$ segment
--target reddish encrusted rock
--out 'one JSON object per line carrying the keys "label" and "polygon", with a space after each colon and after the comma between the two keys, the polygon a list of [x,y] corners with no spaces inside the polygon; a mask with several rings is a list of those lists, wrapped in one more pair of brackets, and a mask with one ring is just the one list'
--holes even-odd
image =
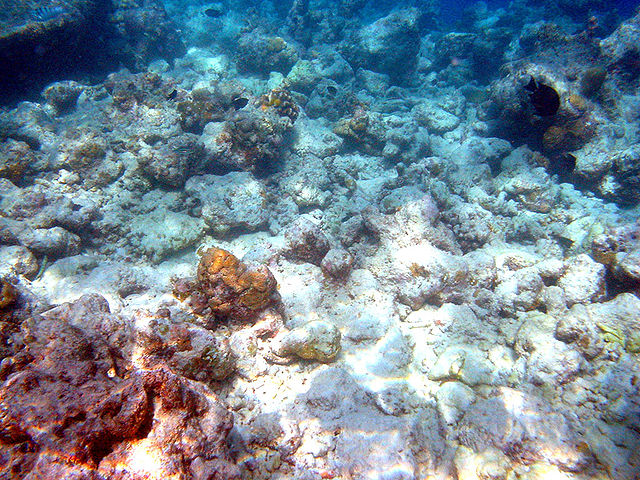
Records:
{"label": "reddish encrusted rock", "polygon": [[322,272],[335,279],[343,279],[348,277],[354,262],[353,256],[347,251],[341,248],[333,248],[327,252],[321,263]]}
{"label": "reddish encrusted rock", "polygon": [[160,357],[138,359],[126,321],[111,314],[104,299],[95,294],[32,317],[22,323],[21,333],[14,334],[15,350],[1,362],[0,378],[0,478],[77,478],[81,479],[202,478],[238,479],[240,474],[227,453],[226,438],[233,424],[231,415],[212,392],[202,385],[179,376],[163,364]]}

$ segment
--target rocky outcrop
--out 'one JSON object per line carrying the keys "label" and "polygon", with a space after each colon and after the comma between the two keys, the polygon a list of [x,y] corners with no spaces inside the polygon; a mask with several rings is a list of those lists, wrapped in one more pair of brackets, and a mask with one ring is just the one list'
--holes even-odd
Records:
{"label": "rocky outcrop", "polygon": [[[73,304],[66,304],[24,321],[21,329],[13,335],[13,351],[4,358],[0,372],[0,433],[0,476],[4,478],[161,478],[240,478],[227,452],[226,438],[233,424],[232,417],[213,393],[201,384],[189,380],[174,372],[152,355],[152,336],[132,335],[132,324],[111,314],[104,298],[95,295],[84,297]],[[131,343],[136,336],[141,341]]]}
{"label": "rocky outcrop", "polygon": [[409,72],[416,63],[420,42],[418,23],[419,19],[419,11],[415,9],[406,9],[396,11],[359,30],[342,44],[342,52],[353,67],[362,67],[380,73],[386,73],[392,76],[396,77],[403,73]]}

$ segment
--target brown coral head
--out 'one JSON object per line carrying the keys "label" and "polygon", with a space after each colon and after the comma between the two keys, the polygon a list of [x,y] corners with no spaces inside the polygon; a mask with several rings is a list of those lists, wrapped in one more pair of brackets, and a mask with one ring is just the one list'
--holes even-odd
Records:
{"label": "brown coral head", "polygon": [[0,280],[0,309],[3,309],[15,303],[18,295],[17,290],[12,284],[7,281],[3,279],[4,280]]}
{"label": "brown coral head", "polygon": [[255,316],[256,312],[268,306],[273,300],[273,295],[276,290],[277,283],[269,269],[265,266],[248,266],[242,262],[229,252],[219,248],[214,247],[205,251],[198,266],[196,288],[198,296],[205,299],[213,315],[224,317],[231,316],[245,319]]}

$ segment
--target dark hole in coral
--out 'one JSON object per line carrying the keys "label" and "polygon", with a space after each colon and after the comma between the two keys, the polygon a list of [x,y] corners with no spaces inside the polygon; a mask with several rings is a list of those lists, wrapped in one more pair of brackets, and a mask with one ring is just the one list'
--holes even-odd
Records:
{"label": "dark hole in coral", "polygon": [[550,175],[557,174],[562,181],[565,181],[569,179],[573,173],[575,169],[577,161],[576,157],[572,154],[568,153],[564,153],[551,157],[547,170]]}
{"label": "dark hole in coral", "polygon": [[22,453],[27,453],[35,451],[34,445],[31,441],[27,441],[25,442],[20,444],[18,448],[18,450]]}
{"label": "dark hole in coral", "polygon": [[569,239],[562,237],[558,237],[558,242],[563,249],[566,250],[572,247],[574,242]]}
{"label": "dark hole in coral", "polygon": [[605,276],[605,282],[606,286],[607,298],[613,298],[622,293],[632,293],[638,295],[640,292],[640,282],[627,279],[621,279],[608,270]]}
{"label": "dark hole in coral", "polygon": [[557,278],[555,277],[547,276],[543,276],[541,277],[543,282],[546,287],[552,286],[556,286],[557,284]]}
{"label": "dark hole in coral", "polygon": [[232,105],[236,111],[241,109],[245,107],[248,103],[249,102],[248,98],[242,97],[235,97],[232,101]]}
{"label": "dark hole in coral", "polygon": [[163,139],[164,138],[160,135],[156,134],[150,134],[143,137],[144,144],[145,143],[151,146],[155,145],[157,143]]}
{"label": "dark hole in coral", "polygon": [[[17,141],[21,141],[27,144],[33,150],[40,150],[41,146],[40,142],[37,138],[22,134],[18,133],[8,133],[5,138],[11,138]],[[0,138],[2,137],[0,134]]]}
{"label": "dark hole in coral", "polygon": [[536,82],[532,76],[530,81],[524,88],[530,92],[529,95],[530,100],[537,114],[544,117],[555,115],[559,109],[560,103],[560,97],[556,90],[550,86],[540,82]]}
{"label": "dark hole in coral", "polygon": [[208,17],[213,18],[218,18],[224,14],[224,10],[219,6],[215,6],[211,7],[204,10],[204,14]]}
{"label": "dark hole in coral", "polygon": [[147,401],[148,403],[147,414],[145,418],[141,424],[136,436],[138,438],[146,438],[151,431],[153,424],[153,415],[154,407],[153,409],[154,400],[154,396],[152,392],[147,391]]}
{"label": "dark hole in coral", "polygon": [[108,438],[95,443],[90,450],[90,455],[91,459],[95,462],[95,465],[98,465],[102,459],[111,453],[116,442],[115,439]]}
{"label": "dark hole in coral", "polygon": [[619,74],[628,81],[635,80],[640,74],[640,49],[636,48],[626,52],[622,57],[608,67],[608,70],[615,74]]}

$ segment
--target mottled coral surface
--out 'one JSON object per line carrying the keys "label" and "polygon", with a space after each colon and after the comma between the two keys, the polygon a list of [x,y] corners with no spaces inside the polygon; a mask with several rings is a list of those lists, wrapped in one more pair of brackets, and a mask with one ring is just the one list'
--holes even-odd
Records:
{"label": "mottled coral surface", "polygon": [[232,418],[214,394],[198,383],[189,381],[160,363],[148,363],[141,368],[136,349],[123,349],[118,334],[107,336],[107,326],[118,322],[109,312],[104,300],[95,296],[24,321],[21,332],[12,337],[16,342],[12,354],[3,359],[0,373],[0,478],[150,479],[189,478],[237,478],[237,472],[227,456],[226,437],[232,426]]}

